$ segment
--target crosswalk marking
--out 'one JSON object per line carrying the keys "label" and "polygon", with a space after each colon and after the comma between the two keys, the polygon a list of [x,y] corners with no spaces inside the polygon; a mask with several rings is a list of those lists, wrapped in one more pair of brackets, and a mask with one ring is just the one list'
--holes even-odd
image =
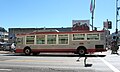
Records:
{"label": "crosswalk marking", "polygon": [[99,59],[105,63],[109,68],[115,72],[120,72],[120,71],[108,62],[102,58],[99,57]]}

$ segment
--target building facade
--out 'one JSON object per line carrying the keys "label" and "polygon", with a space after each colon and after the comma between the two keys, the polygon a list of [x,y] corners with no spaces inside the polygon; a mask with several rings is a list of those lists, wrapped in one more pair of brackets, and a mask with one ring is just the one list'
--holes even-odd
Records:
{"label": "building facade", "polygon": [[0,27],[0,41],[3,41],[8,42],[8,33],[4,28]]}
{"label": "building facade", "polygon": [[63,32],[67,31],[66,32],[72,31],[72,27],[62,28],[64,27],[60,28],[9,28],[9,42],[14,42],[16,38],[15,35],[16,34],[27,33],[34,32],[38,32],[45,31],[43,32],[48,31],[46,32],[50,31],[48,32],[54,31]]}

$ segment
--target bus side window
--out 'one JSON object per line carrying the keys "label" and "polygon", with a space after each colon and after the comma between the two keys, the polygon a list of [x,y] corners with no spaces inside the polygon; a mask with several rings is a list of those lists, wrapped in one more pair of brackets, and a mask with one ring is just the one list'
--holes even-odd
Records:
{"label": "bus side window", "polygon": [[39,44],[45,44],[45,35],[37,35],[36,38],[36,43]]}
{"label": "bus side window", "polygon": [[17,44],[23,44],[23,37],[18,37],[17,40]]}
{"label": "bus side window", "polygon": [[58,44],[68,44],[68,35],[66,34],[64,35],[58,35]]}
{"label": "bus side window", "polygon": [[26,44],[34,44],[35,36],[26,36]]}
{"label": "bus side window", "polygon": [[56,44],[56,41],[57,35],[47,35],[47,44]]}
{"label": "bus side window", "polygon": [[85,38],[85,34],[73,34],[73,40],[84,40]]}
{"label": "bus side window", "polygon": [[99,40],[99,34],[87,34],[87,40]]}

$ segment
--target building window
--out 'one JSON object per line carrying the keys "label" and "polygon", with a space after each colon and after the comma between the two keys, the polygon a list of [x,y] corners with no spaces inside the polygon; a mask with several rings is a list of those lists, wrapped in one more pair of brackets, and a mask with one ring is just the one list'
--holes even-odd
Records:
{"label": "building window", "polygon": [[1,35],[1,38],[4,39],[4,35]]}
{"label": "building window", "polygon": [[8,38],[8,35],[5,35],[5,38]]}
{"label": "building window", "polygon": [[57,35],[47,35],[47,44],[56,44],[56,39]]}
{"label": "building window", "polygon": [[68,44],[68,35],[66,34],[62,35],[58,35],[58,44]]}
{"label": "building window", "polygon": [[36,38],[36,43],[39,44],[45,44],[45,35],[37,35]]}
{"label": "building window", "polygon": [[99,34],[87,34],[87,40],[99,40]]}
{"label": "building window", "polygon": [[35,36],[26,36],[26,44],[34,44],[34,42]]}
{"label": "building window", "polygon": [[85,34],[73,34],[73,40],[84,40],[85,38]]}

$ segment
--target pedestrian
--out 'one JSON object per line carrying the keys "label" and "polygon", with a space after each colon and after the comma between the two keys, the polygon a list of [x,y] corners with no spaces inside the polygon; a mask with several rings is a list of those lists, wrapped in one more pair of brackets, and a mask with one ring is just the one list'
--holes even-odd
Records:
{"label": "pedestrian", "polygon": [[111,42],[111,50],[112,50],[111,54],[115,54],[116,50],[116,44],[115,40]]}
{"label": "pedestrian", "polygon": [[116,41],[112,41],[111,46],[111,50],[112,50],[111,54],[119,54],[117,52],[119,48]]}
{"label": "pedestrian", "polygon": [[15,49],[16,46],[14,41],[11,45],[11,50],[9,51],[14,52],[15,52],[16,47]]}

